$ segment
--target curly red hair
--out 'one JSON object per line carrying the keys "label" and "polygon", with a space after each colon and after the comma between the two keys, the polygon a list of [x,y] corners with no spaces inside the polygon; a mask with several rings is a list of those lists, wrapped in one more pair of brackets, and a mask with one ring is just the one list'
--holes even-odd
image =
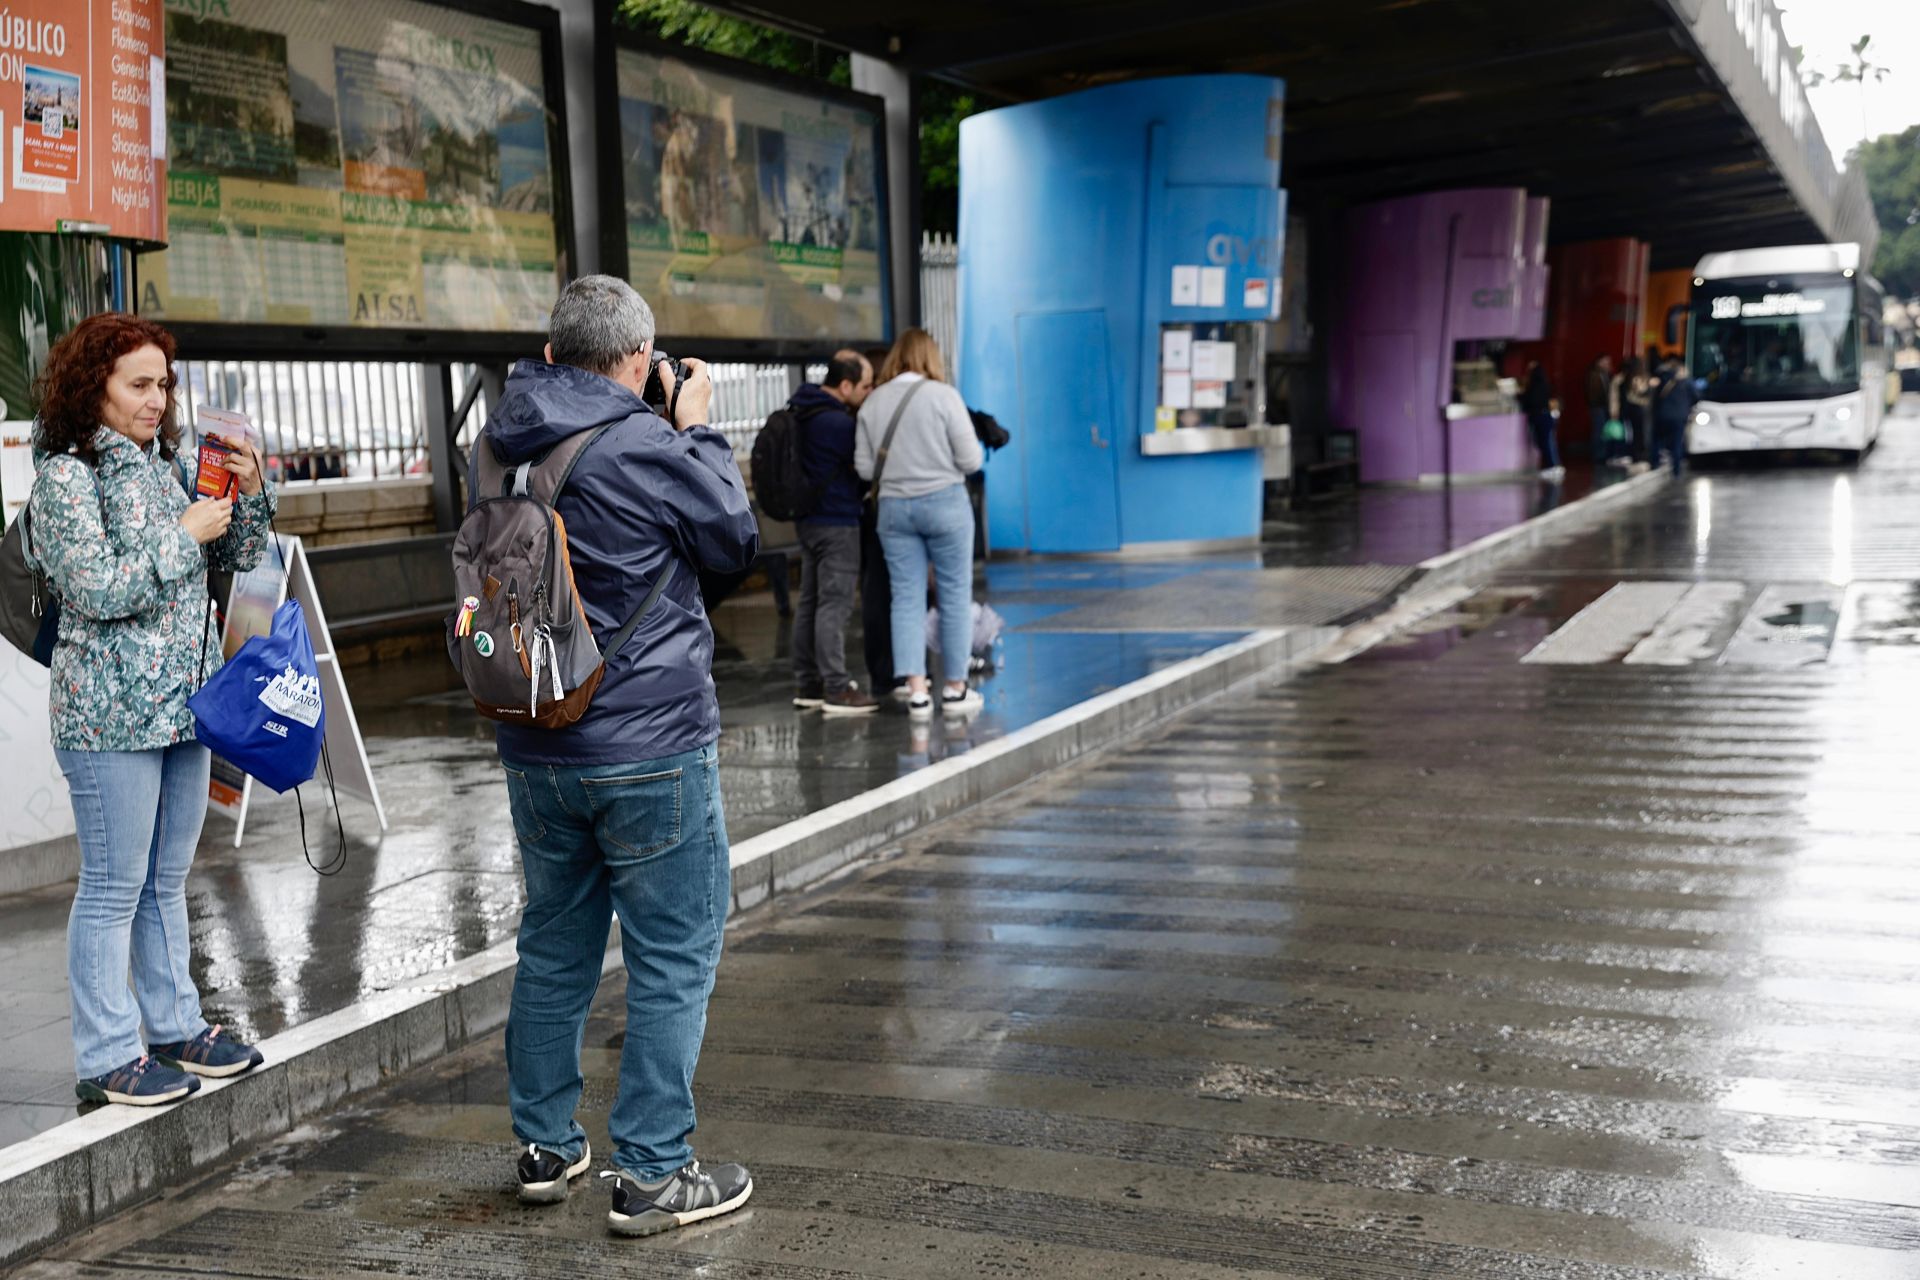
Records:
{"label": "curly red hair", "polygon": [[126,313],[109,312],[88,317],[53,345],[35,387],[39,404],[37,442],[50,453],[75,453],[91,466],[97,461],[92,441],[100,426],[107,381],[120,357],[149,345],[159,348],[168,364],[167,405],[160,422],[157,438],[163,458],[173,459],[179,440],[175,392],[179,381],[172,368],[178,349],[169,331],[150,320]]}

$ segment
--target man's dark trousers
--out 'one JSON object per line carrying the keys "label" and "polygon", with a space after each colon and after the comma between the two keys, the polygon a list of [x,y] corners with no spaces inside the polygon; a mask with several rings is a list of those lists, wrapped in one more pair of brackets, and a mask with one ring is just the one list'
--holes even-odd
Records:
{"label": "man's dark trousers", "polygon": [[874,696],[884,696],[896,684],[891,647],[891,594],[890,577],[877,531],[877,522],[873,508],[870,504],[863,514],[860,529],[861,570],[860,585],[864,658]]}
{"label": "man's dark trousers", "polygon": [[856,526],[802,521],[797,528],[802,557],[802,580],[794,617],[792,647],[796,683],[804,688],[817,684],[827,693],[838,693],[850,684],[844,649],[846,627],[854,604],[860,568],[860,529]]}

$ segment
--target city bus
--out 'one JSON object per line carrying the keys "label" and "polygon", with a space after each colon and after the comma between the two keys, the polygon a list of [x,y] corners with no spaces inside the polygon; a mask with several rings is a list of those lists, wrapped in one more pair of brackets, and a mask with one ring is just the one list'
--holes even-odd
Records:
{"label": "city bus", "polygon": [[1897,390],[1884,330],[1884,289],[1865,271],[1858,244],[1829,244],[1743,250],[1711,254],[1701,259],[1694,274],[1685,361],[1702,392],[1689,429],[1688,448],[1695,455],[1764,450],[1829,450],[1859,456],[1872,447]]}

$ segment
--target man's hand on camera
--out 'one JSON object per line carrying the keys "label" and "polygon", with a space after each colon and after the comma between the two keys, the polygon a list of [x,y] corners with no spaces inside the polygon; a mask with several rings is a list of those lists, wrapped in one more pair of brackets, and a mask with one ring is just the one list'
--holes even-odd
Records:
{"label": "man's hand on camera", "polygon": [[672,423],[677,430],[685,430],[691,427],[708,423],[713,389],[707,362],[694,358],[684,358],[681,362],[686,372],[685,386],[678,389],[677,397],[671,365],[663,363],[659,368],[662,387],[672,408]]}

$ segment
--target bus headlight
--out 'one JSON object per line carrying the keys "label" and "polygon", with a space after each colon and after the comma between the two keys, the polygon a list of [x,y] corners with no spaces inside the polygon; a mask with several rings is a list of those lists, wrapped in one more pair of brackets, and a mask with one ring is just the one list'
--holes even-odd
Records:
{"label": "bus headlight", "polygon": [[1853,409],[1849,406],[1843,405],[1836,408],[1833,412],[1832,416],[1834,421],[1841,422],[1845,422],[1850,420],[1853,415]]}
{"label": "bus headlight", "polygon": [[1695,425],[1704,427],[1712,424],[1712,415],[1703,409],[1695,414],[1693,421]]}

